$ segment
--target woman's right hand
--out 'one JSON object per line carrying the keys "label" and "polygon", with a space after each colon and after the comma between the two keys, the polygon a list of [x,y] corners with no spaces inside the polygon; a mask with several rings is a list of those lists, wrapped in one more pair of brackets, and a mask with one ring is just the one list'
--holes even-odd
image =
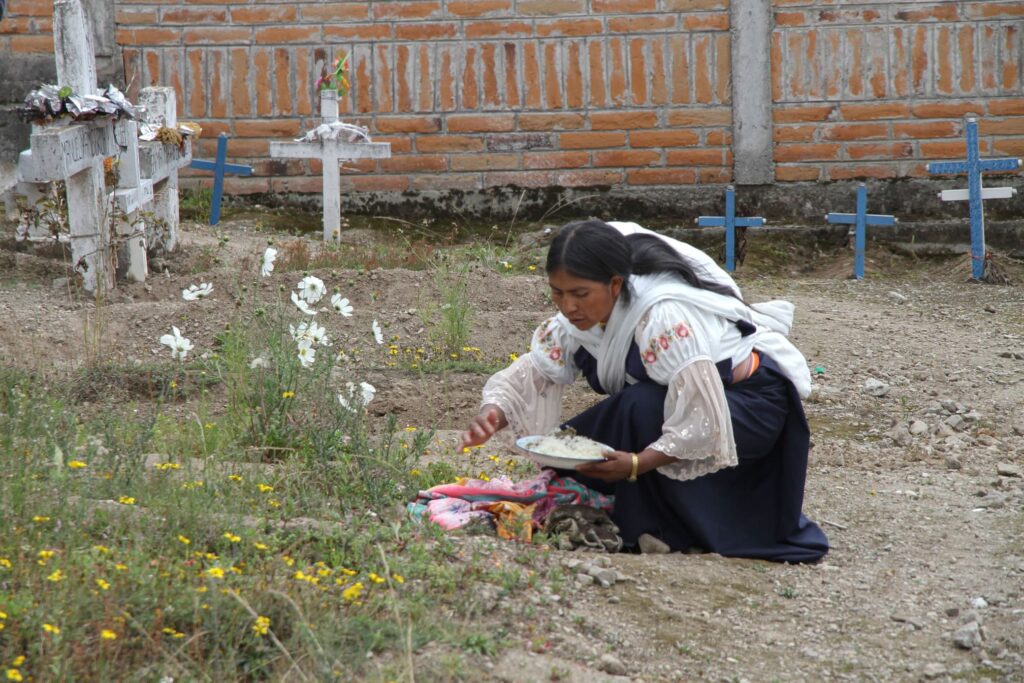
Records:
{"label": "woman's right hand", "polygon": [[460,438],[460,451],[465,448],[481,445],[487,441],[498,431],[508,425],[507,419],[501,408],[495,405],[489,404],[482,407],[478,415],[474,417],[468,428],[462,434]]}

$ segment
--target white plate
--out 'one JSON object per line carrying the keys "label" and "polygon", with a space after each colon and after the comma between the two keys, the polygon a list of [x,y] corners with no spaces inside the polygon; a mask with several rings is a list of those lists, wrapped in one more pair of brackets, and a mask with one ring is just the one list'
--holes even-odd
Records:
{"label": "white plate", "polygon": [[[542,466],[563,469],[574,469],[583,464],[590,462],[600,462],[605,459],[599,456],[591,457],[570,457],[551,455],[532,450],[533,445],[541,439],[546,438],[542,435],[533,435],[519,438],[516,442],[516,446],[525,453],[532,460]],[[615,450],[608,446],[601,444],[608,451]]]}

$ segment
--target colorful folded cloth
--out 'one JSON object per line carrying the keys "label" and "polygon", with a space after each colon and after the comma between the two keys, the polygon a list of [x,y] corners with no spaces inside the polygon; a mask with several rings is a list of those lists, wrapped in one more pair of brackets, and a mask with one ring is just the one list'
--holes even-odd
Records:
{"label": "colorful folded cloth", "polygon": [[569,477],[558,476],[553,470],[546,469],[531,479],[516,483],[504,475],[486,481],[474,479],[463,480],[458,483],[439,485],[418,493],[417,498],[406,506],[413,517],[427,519],[449,530],[461,528],[474,521],[494,521],[493,504],[503,502],[515,503],[524,506],[532,506],[530,517],[533,528],[539,528],[552,509],[561,504],[578,504],[611,512],[615,497],[602,494]]}

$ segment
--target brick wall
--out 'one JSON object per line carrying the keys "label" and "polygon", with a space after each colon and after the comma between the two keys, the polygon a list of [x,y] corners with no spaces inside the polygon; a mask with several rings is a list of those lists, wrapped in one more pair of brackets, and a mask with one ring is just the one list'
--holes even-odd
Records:
{"label": "brick wall", "polygon": [[1024,64],[1024,2],[999,0],[967,2],[835,2],[803,0],[775,0],[772,54],[776,177],[777,181],[870,178],[926,177],[926,161],[963,156],[962,116],[971,112],[980,116],[981,155],[1024,156],[1024,98],[1021,69]]}
{"label": "brick wall", "polygon": [[[267,160],[268,139],[294,137],[317,121],[314,80],[339,50],[352,51],[353,92],[341,103],[347,118],[368,125],[376,140],[392,142],[393,159],[350,165],[359,172],[343,176],[344,191],[469,190],[512,185],[521,187],[670,186],[728,182],[732,177],[730,0],[411,0],[312,2],[236,0],[116,1],[116,34],[131,95],[148,84],[171,84],[178,92],[182,118],[200,121],[206,131],[196,156],[212,156],[216,134],[227,131],[232,161],[249,160],[257,169],[254,177],[229,179],[229,192],[320,191],[317,162]],[[1024,0],[897,2],[825,0],[775,0],[771,58],[776,181],[922,177],[926,160],[962,155],[961,118],[966,111],[982,114],[983,155],[1024,155],[1024,97],[1022,91]],[[10,18],[0,25],[0,56],[49,52],[51,0],[11,0]]]}

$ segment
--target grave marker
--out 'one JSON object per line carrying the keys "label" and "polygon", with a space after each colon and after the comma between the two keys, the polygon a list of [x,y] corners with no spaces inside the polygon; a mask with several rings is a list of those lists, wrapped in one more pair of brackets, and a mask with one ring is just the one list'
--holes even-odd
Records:
{"label": "grave marker", "polygon": [[[324,241],[338,241],[340,237],[341,216],[340,191],[340,162],[349,160],[390,158],[390,143],[361,142],[357,143],[322,137],[313,141],[270,141],[270,157],[278,158],[321,159],[323,186],[322,192]],[[321,109],[322,125],[339,124],[338,94],[336,90],[327,89],[321,91]]]}
{"label": "grave marker", "polygon": [[1008,158],[984,160],[980,159],[977,117],[967,117],[965,121],[966,125],[966,160],[955,162],[939,162],[926,164],[928,172],[934,174],[968,174],[968,188],[942,191],[938,196],[944,201],[968,201],[970,218],[972,269],[972,277],[976,280],[982,280],[985,276],[986,253],[984,231],[984,214],[983,203],[984,199],[1007,198],[1012,197],[1017,191],[1013,188],[982,188],[982,173],[997,171],[1013,171],[1021,167],[1022,163],[1021,159]]}
{"label": "grave marker", "polygon": [[[154,198],[152,210],[154,218],[154,228],[146,237],[151,249],[157,242],[162,241],[164,249],[169,252],[174,251],[178,241],[179,209],[178,170],[192,162],[192,141],[186,136],[181,147],[164,143],[158,140],[141,142],[139,146],[139,162],[142,175],[153,182]],[[147,87],[140,91],[140,104],[146,107],[151,119],[158,124],[173,129],[177,128],[176,92],[170,87]],[[154,231],[163,225],[167,233],[159,236]]]}
{"label": "grave marker", "polygon": [[735,190],[731,185],[726,188],[726,204],[724,216],[701,216],[695,221],[699,227],[726,227],[725,264],[725,269],[730,272],[735,271],[736,234],[736,228],[759,227],[767,224],[763,217],[737,218],[735,214]]}
{"label": "grave marker", "polygon": [[250,166],[226,163],[227,147],[227,133],[221,133],[218,138],[216,157],[214,161],[204,160],[192,160],[189,166],[196,169],[214,171],[214,182],[209,225],[215,225],[219,223],[223,186],[224,174],[230,173],[242,176],[248,176],[252,175],[253,170]]}
{"label": "grave marker", "polygon": [[834,224],[845,224],[854,226],[855,243],[855,256],[854,279],[863,279],[866,239],[866,226],[894,225],[899,221],[894,216],[890,215],[867,214],[867,200],[866,187],[864,183],[860,183],[857,190],[856,199],[856,213],[852,214],[830,212],[825,217],[826,222]]}

